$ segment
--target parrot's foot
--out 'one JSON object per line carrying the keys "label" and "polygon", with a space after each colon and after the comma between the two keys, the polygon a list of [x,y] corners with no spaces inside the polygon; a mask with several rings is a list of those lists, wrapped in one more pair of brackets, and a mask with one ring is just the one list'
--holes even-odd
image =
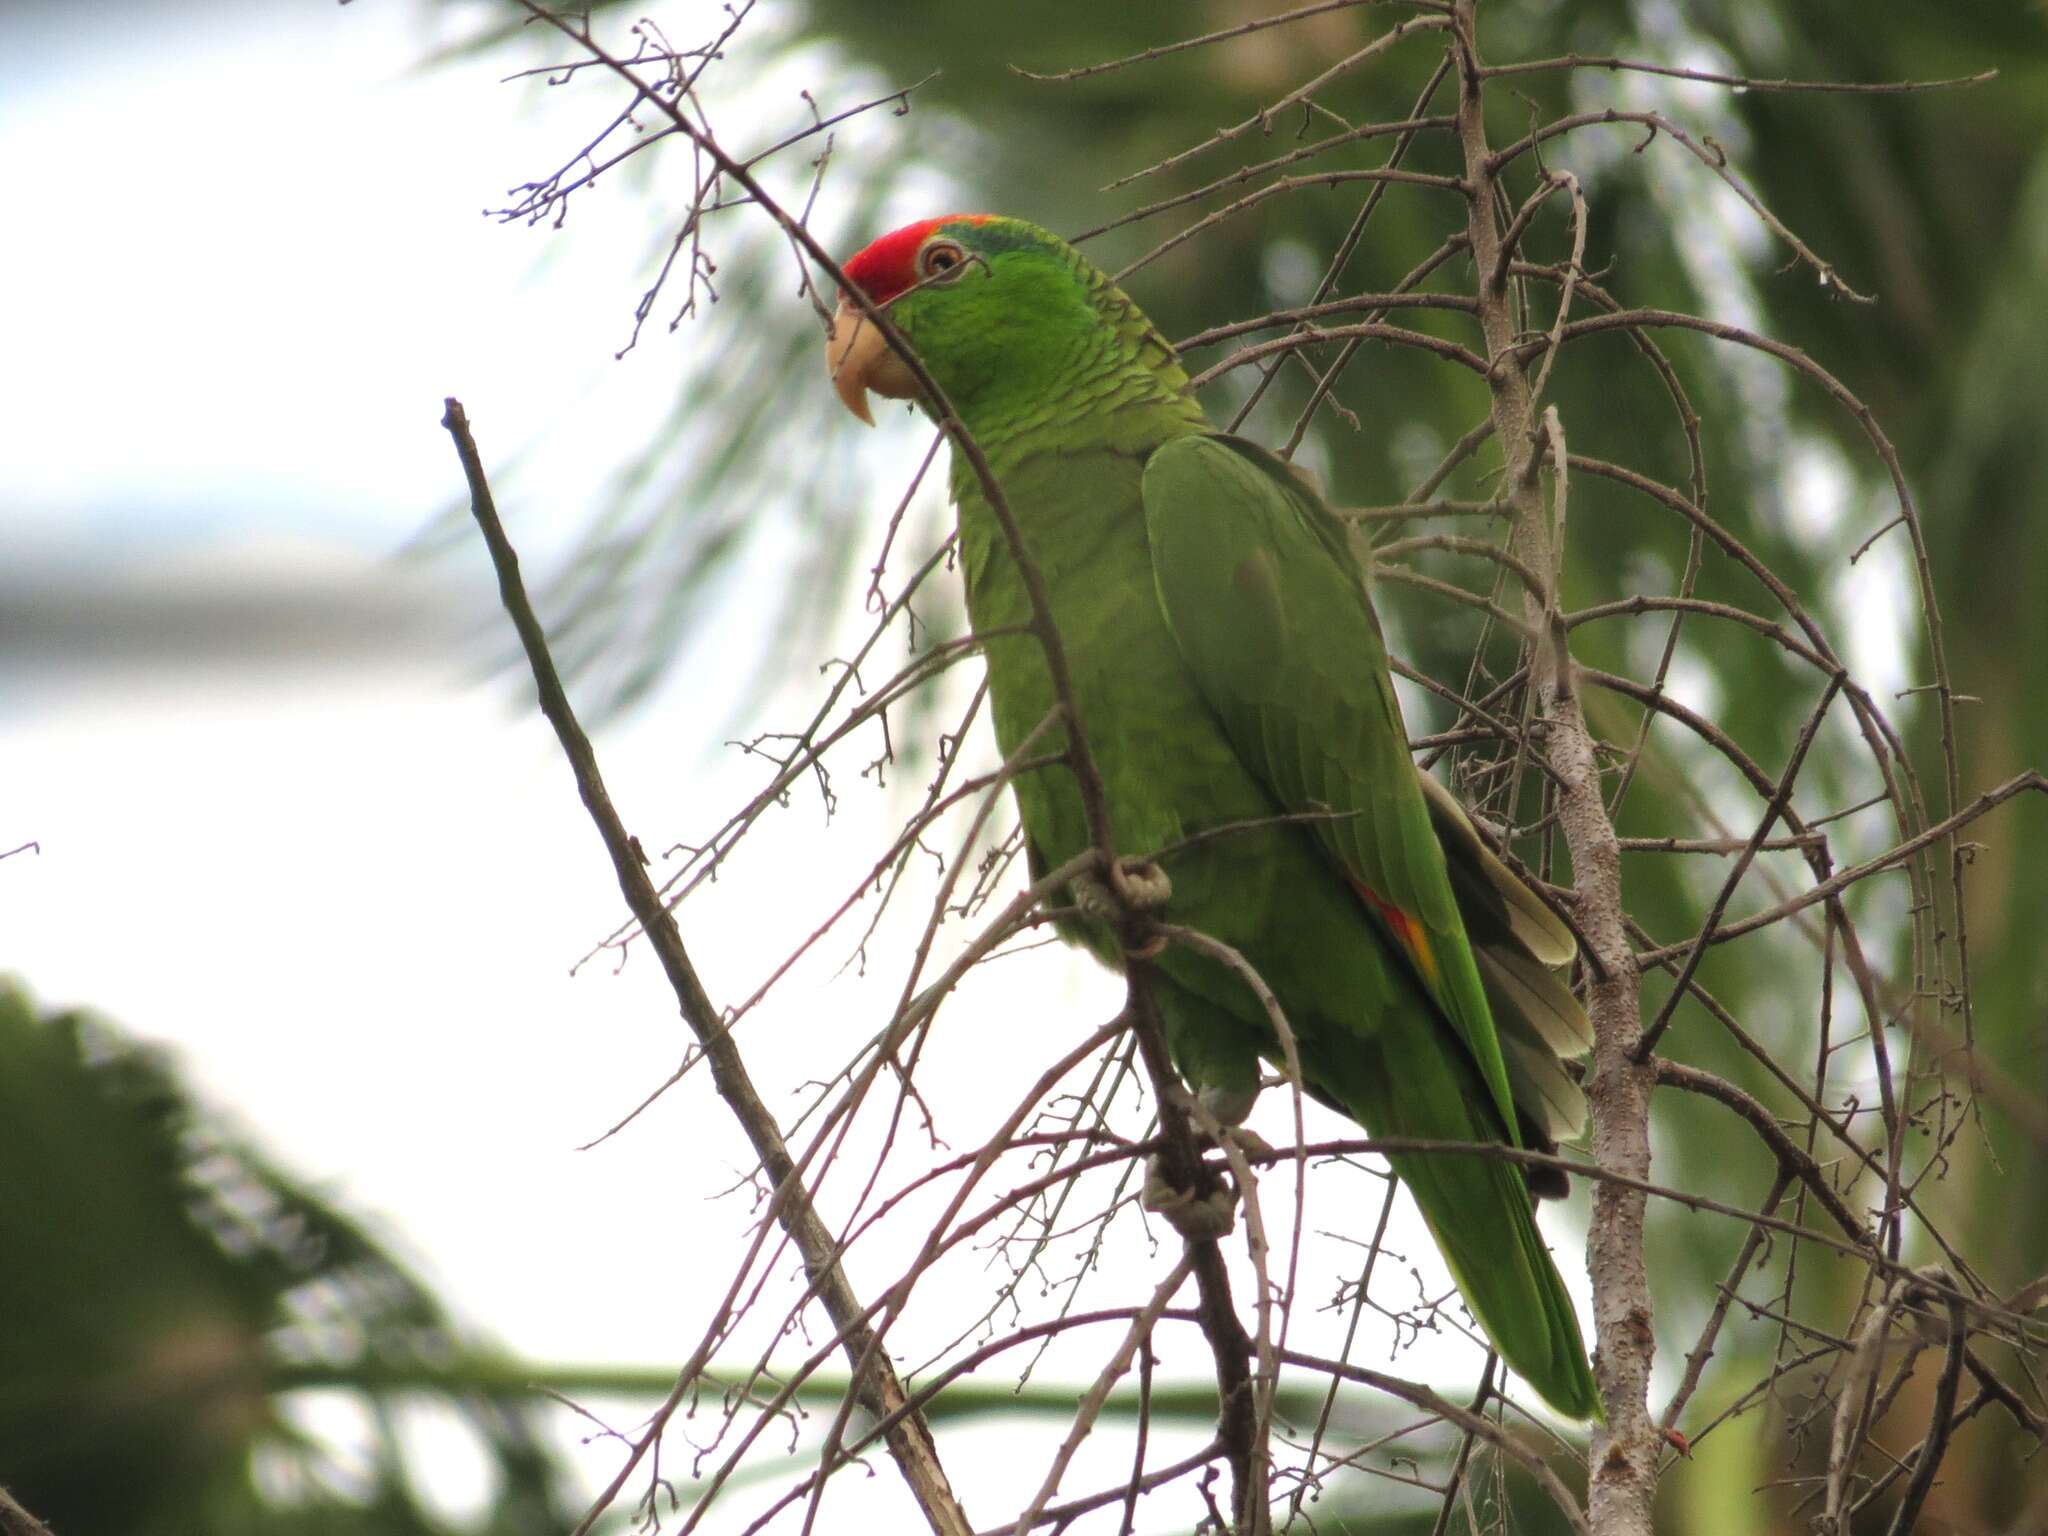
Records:
{"label": "parrot's foot", "polygon": [[1256,1132],[1240,1125],[1226,1127],[1226,1140],[1248,1157],[1264,1161],[1275,1161],[1280,1155],[1275,1148]]}
{"label": "parrot's foot", "polygon": [[[1134,857],[1122,857],[1109,866],[1107,881],[1089,873],[1076,876],[1068,883],[1076,904],[1085,916],[1117,927],[1127,914],[1147,915],[1162,909],[1172,897],[1171,878],[1153,861]],[[1161,934],[1130,951],[1134,959],[1153,959],[1165,949],[1167,941]]]}
{"label": "parrot's foot", "polygon": [[1259,1086],[1255,1082],[1248,1087],[1232,1088],[1205,1086],[1197,1091],[1196,1097],[1201,1107],[1210,1114],[1221,1128],[1239,1127],[1249,1115],[1259,1095]]}
{"label": "parrot's foot", "polygon": [[1173,887],[1170,879],[1159,865],[1151,860],[1134,857],[1123,857],[1115,861],[1110,870],[1110,882],[1125,905],[1135,912],[1150,914],[1164,908],[1171,899]]}
{"label": "parrot's foot", "polygon": [[1076,906],[1084,917],[1113,925],[1120,919],[1121,914],[1108,886],[1094,875],[1085,873],[1074,876],[1069,882],[1069,888]]}
{"label": "parrot's foot", "polygon": [[1204,1188],[1186,1189],[1176,1188],[1168,1179],[1157,1155],[1147,1159],[1145,1182],[1140,1196],[1143,1208],[1160,1216],[1187,1241],[1217,1240],[1229,1234],[1234,1226],[1238,1192],[1206,1165],[1202,1167]]}

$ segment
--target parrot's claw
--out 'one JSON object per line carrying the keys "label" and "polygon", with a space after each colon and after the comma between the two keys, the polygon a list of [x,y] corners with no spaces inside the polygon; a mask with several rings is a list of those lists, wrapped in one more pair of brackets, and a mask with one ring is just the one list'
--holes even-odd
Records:
{"label": "parrot's claw", "polygon": [[1113,925],[1120,917],[1115,898],[1106,884],[1092,874],[1079,874],[1070,879],[1069,888],[1075,904],[1084,917]]}
{"label": "parrot's claw", "polygon": [[1230,1125],[1226,1131],[1228,1141],[1248,1157],[1265,1161],[1275,1160],[1279,1155],[1272,1145],[1256,1132],[1241,1125]]}
{"label": "parrot's claw", "polygon": [[1122,857],[1110,867],[1110,882],[1126,907],[1135,912],[1149,914],[1164,908],[1171,899],[1173,887],[1170,879],[1159,865],[1151,860],[1133,857]]}
{"label": "parrot's claw", "polygon": [[1234,1227],[1237,1194],[1227,1181],[1212,1178],[1206,1190],[1178,1189],[1167,1179],[1158,1156],[1147,1158],[1145,1182],[1140,1197],[1142,1207],[1160,1216],[1187,1241],[1217,1240],[1229,1234]]}
{"label": "parrot's claw", "polygon": [[[1154,861],[1127,856],[1116,860],[1110,867],[1107,881],[1089,873],[1075,876],[1068,884],[1075,903],[1084,916],[1119,928],[1127,914],[1146,915],[1163,908],[1172,896],[1171,880]],[[1168,941],[1164,935],[1154,935],[1127,952],[1135,959],[1151,960],[1164,951]]]}

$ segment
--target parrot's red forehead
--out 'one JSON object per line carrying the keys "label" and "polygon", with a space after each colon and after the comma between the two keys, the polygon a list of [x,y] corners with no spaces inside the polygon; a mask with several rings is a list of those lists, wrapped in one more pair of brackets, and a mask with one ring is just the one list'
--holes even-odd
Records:
{"label": "parrot's red forehead", "polygon": [[916,254],[930,235],[941,226],[957,222],[976,224],[986,223],[994,216],[979,214],[955,214],[917,221],[878,238],[844,264],[844,273],[876,303],[885,302],[914,285],[917,280],[915,265]]}

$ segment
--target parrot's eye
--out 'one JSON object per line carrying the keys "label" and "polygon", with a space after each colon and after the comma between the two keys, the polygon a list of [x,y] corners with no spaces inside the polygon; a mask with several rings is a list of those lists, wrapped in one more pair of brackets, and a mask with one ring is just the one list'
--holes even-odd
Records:
{"label": "parrot's eye", "polygon": [[921,273],[925,279],[938,279],[958,269],[966,261],[966,252],[955,242],[941,240],[932,242],[922,252],[919,259]]}

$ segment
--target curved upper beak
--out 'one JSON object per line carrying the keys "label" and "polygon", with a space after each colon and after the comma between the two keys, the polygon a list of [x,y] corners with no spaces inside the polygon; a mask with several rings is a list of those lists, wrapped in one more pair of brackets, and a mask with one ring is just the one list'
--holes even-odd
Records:
{"label": "curved upper beak", "polygon": [[842,297],[834,313],[826,340],[827,362],[836,393],[847,409],[866,424],[874,425],[867,397],[868,391],[894,398],[908,398],[916,393],[915,379],[876,326],[848,299]]}
{"label": "curved upper beak", "polygon": [[886,343],[880,333],[848,299],[842,297],[831,320],[826,343],[828,368],[842,405],[867,425],[873,426],[873,417],[867,402],[867,375],[874,363],[876,352],[887,352]]}

